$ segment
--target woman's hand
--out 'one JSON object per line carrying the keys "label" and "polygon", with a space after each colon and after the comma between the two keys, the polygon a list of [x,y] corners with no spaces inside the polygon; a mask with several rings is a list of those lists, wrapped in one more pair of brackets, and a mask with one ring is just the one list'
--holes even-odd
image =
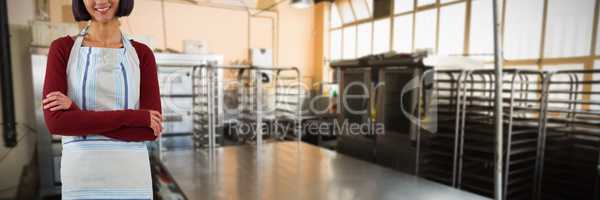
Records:
{"label": "woman's hand", "polygon": [[153,110],[149,110],[150,120],[150,128],[152,128],[153,129],[154,135],[158,137],[162,132],[162,115],[158,112]]}
{"label": "woman's hand", "polygon": [[48,109],[51,111],[66,110],[70,108],[73,102],[72,101],[69,97],[65,95],[58,91],[56,91],[48,94],[42,101],[43,109]]}

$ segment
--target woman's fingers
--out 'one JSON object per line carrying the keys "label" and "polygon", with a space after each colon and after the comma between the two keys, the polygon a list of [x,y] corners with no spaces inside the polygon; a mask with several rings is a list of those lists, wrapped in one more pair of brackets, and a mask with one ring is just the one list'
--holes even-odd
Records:
{"label": "woman's fingers", "polygon": [[42,103],[45,104],[49,102],[51,102],[57,100],[58,100],[58,96],[51,96],[49,97],[48,97],[44,99],[43,99]]}
{"label": "woman's fingers", "polygon": [[162,119],[162,115],[160,114],[161,113],[156,111],[150,110],[150,113],[154,116],[158,117],[158,118]]}
{"label": "woman's fingers", "polygon": [[151,117],[152,121],[153,121],[158,124],[161,124],[162,123],[162,119],[158,116],[154,114],[151,114]]}
{"label": "woman's fingers", "polygon": [[54,101],[52,102],[47,104],[42,108],[47,109],[51,110],[49,111],[65,110],[69,108],[69,104],[68,102]]}
{"label": "woman's fingers", "polygon": [[155,136],[159,136],[161,134],[162,130],[162,117],[160,113],[156,111],[150,110],[149,109],[150,121],[150,128],[152,128]]}
{"label": "woman's fingers", "polygon": [[156,124],[158,128],[159,132],[162,132],[162,123],[160,122],[156,122]]}
{"label": "woman's fingers", "polygon": [[46,109],[52,108],[58,106],[62,104],[58,101],[55,101],[45,104],[43,108]]}
{"label": "woman's fingers", "polygon": [[155,114],[151,114],[151,117],[153,121],[154,119],[157,123],[161,123],[162,121],[161,117]]}
{"label": "woman's fingers", "polygon": [[50,102],[62,99],[65,97],[67,97],[62,94],[63,93],[57,92],[52,92],[45,96],[47,97],[43,99],[42,103],[45,104],[46,104]]}
{"label": "woman's fingers", "polygon": [[[70,103],[66,100],[62,98],[53,98],[51,99],[45,99],[42,103],[44,109],[54,108],[55,107],[60,106],[60,108],[62,108],[67,109]],[[50,109],[53,111],[55,110]]]}
{"label": "woman's fingers", "polygon": [[50,107],[50,111],[66,110],[68,109],[68,106],[66,104],[62,104],[55,107],[51,108]]}
{"label": "woman's fingers", "polygon": [[72,102],[69,97],[65,95],[60,92],[52,92],[45,96],[47,97],[41,101],[44,109],[50,109],[50,111],[65,110],[69,108],[71,106]]}
{"label": "woman's fingers", "polygon": [[159,131],[160,132],[162,132],[163,127],[162,124],[163,122],[162,117],[159,113],[155,118],[158,125]]}
{"label": "woman's fingers", "polygon": [[155,126],[156,130],[159,132],[163,131],[162,130],[161,122],[160,122],[155,119],[153,119],[151,125],[154,126]]}
{"label": "woman's fingers", "polygon": [[157,119],[160,130],[161,133],[163,129],[163,118],[161,113],[156,111],[155,110],[155,115]]}
{"label": "woman's fingers", "polygon": [[155,111],[150,111],[151,117],[153,120],[158,121],[156,122],[162,125],[162,116],[159,112]]}
{"label": "woman's fingers", "polygon": [[152,123],[151,127],[153,130],[155,136],[159,136],[161,134],[162,130],[159,124],[157,123]]}

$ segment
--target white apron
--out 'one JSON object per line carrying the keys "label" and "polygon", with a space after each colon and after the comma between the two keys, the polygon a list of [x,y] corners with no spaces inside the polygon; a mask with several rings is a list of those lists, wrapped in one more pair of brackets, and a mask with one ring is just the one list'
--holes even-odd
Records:
{"label": "white apron", "polygon": [[[152,182],[147,148],[144,142],[122,142],[99,135],[89,135],[84,137],[72,136],[62,137],[63,148],[61,165],[62,199],[153,199]],[[86,27],[77,37],[71,51],[67,65],[68,87],[68,96],[83,110],[91,110],[95,111],[110,110],[138,109],[140,80],[139,61],[137,54],[129,40],[123,35],[123,48],[108,48],[82,47],[83,36],[88,32]]]}

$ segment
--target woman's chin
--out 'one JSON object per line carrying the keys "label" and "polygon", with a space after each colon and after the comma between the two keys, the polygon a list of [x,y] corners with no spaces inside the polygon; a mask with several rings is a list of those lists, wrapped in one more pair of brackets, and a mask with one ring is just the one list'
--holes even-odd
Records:
{"label": "woman's chin", "polygon": [[96,16],[95,15],[94,20],[100,23],[107,23],[113,20],[114,18],[115,17],[103,16]]}

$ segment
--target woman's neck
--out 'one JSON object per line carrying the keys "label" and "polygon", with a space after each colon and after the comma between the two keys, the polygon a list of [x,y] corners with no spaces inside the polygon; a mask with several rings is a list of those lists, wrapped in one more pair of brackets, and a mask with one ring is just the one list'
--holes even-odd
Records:
{"label": "woman's neck", "polygon": [[116,19],[106,22],[101,22],[91,21],[88,32],[86,36],[86,41],[90,46],[109,47],[119,47],[122,45],[121,42],[120,22]]}

